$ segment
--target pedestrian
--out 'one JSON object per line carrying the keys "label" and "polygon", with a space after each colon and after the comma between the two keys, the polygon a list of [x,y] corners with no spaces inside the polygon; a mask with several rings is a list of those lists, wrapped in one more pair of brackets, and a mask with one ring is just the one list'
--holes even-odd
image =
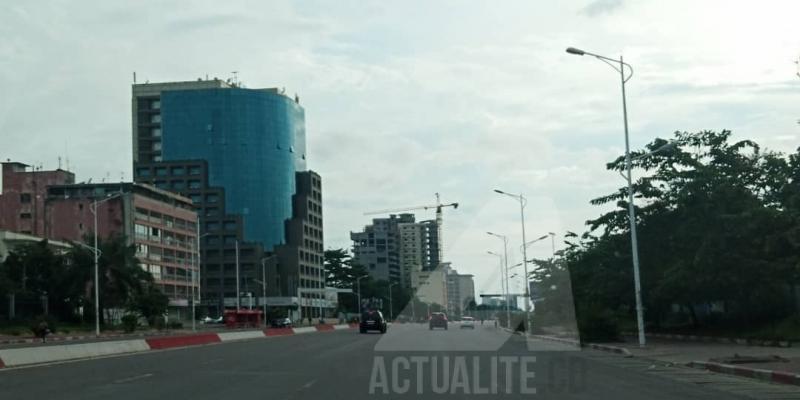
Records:
{"label": "pedestrian", "polygon": [[39,324],[37,329],[38,333],[41,338],[43,343],[46,343],[46,337],[50,332],[49,327],[46,321],[42,320]]}
{"label": "pedestrian", "polygon": [[494,326],[496,330],[498,326],[498,321],[496,318],[494,321]]}

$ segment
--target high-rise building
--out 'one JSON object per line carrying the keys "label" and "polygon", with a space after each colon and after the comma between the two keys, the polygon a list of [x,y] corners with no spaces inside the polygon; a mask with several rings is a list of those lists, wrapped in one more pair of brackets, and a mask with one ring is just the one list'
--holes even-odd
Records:
{"label": "high-rise building", "polygon": [[364,266],[374,279],[398,282],[406,288],[417,288],[412,278],[413,273],[417,271],[435,271],[439,265],[438,232],[435,221],[431,220],[416,222],[414,214],[407,214],[391,215],[387,218],[376,218],[360,232],[351,232],[351,239],[353,243],[353,257],[356,262]]}
{"label": "high-rise building", "polygon": [[475,297],[473,275],[467,274],[460,274],[456,269],[448,268],[447,273],[447,288],[448,294],[447,299],[448,303],[447,307],[449,312],[455,315],[463,315],[471,302],[475,301]]}
{"label": "high-rise building", "polygon": [[[134,176],[137,181],[150,182],[159,187],[181,193],[192,199],[201,211],[201,242],[204,303],[218,313],[237,304],[237,296],[247,296],[241,305],[255,297],[257,305],[267,301],[262,295],[263,270],[267,263],[277,262],[281,265],[276,277],[284,290],[270,290],[285,295],[297,295],[296,287],[302,283],[298,274],[302,267],[300,262],[286,255],[285,246],[304,246],[303,237],[289,231],[300,210],[292,209],[297,205],[299,172],[306,172],[304,111],[297,97],[291,99],[278,89],[246,89],[239,84],[214,79],[182,82],[134,84],[132,104]],[[280,248],[284,255],[276,261],[269,257]],[[237,292],[237,266],[240,279]]]}
{"label": "high-rise building", "polygon": [[323,311],[323,317],[330,316],[337,305],[326,301],[324,294],[325,282],[323,262],[324,251],[323,241],[321,177],[313,171],[297,172],[297,192],[293,197],[293,217],[286,222],[287,244],[276,246],[275,256],[266,260],[265,268],[268,281],[279,283],[268,292],[268,296],[284,296],[297,297],[301,316],[320,317],[320,305]]}
{"label": "high-rise building", "polygon": [[403,283],[400,257],[401,243],[401,236],[400,225],[414,224],[414,214],[402,214],[396,215],[392,214],[387,218],[374,218],[371,225],[366,225],[362,232],[351,232],[350,235],[353,242],[353,258],[354,262],[364,267],[373,279]]}

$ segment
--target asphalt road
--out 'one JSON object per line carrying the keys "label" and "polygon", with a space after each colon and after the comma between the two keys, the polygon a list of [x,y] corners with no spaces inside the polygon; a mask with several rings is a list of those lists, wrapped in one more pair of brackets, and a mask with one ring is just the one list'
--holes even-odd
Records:
{"label": "asphalt road", "polygon": [[474,330],[456,329],[429,331],[426,325],[394,325],[387,334],[363,334],[350,330],[290,336],[181,349],[0,371],[0,398],[5,399],[116,400],[137,399],[342,399],[415,397],[420,398],[481,396],[485,398],[530,398],[534,389],[537,399],[737,399],[748,398],[695,383],[679,381],[634,368],[615,365],[620,356],[598,359],[596,353],[547,342],[527,342],[521,337],[508,334],[491,326],[479,326]]}

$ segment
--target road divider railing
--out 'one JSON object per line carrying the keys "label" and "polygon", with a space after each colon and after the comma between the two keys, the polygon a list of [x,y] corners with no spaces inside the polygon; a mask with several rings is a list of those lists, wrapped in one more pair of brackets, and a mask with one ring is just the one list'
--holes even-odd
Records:
{"label": "road divider railing", "polygon": [[338,325],[322,324],[317,326],[290,328],[269,328],[261,330],[227,331],[211,333],[204,333],[136,339],[104,341],[70,344],[44,345],[6,349],[0,349],[0,369],[94,358],[159,350],[206,345],[236,341],[262,339],[271,337],[334,331],[355,328],[358,324],[344,324]]}

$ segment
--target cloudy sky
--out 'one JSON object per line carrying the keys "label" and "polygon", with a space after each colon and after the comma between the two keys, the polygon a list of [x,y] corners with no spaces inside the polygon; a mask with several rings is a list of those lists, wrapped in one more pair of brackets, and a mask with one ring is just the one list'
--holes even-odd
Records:
{"label": "cloudy sky", "polygon": [[[568,55],[563,50],[570,45],[613,57],[623,54],[636,70],[627,88],[633,148],[677,130],[731,129],[738,138],[750,138],[774,150],[791,151],[799,145],[797,60],[800,53],[800,2],[574,0],[570,1],[336,1],[85,2],[45,1],[0,5],[0,157],[55,168],[62,155],[81,179],[131,179],[130,83],[135,70],[139,81],[192,80],[202,76],[228,78],[234,70],[247,87],[285,87],[288,94],[298,93],[307,115],[309,166],[323,175],[326,247],[349,247],[349,233],[370,222],[364,211],[434,203],[434,192],[462,206],[445,214],[446,256],[459,271],[476,274],[478,291],[497,292],[497,260],[484,253],[501,250],[501,242],[486,236],[487,229],[511,236],[512,263],[519,261],[520,226],[515,201],[492,193],[494,187],[528,196],[527,221],[528,239],[550,232],[583,231],[584,222],[603,211],[587,202],[624,184],[618,175],[604,170],[604,163],[623,151],[619,80],[612,69],[593,58]],[[545,257],[551,252],[549,241],[531,246],[532,256]]]}

